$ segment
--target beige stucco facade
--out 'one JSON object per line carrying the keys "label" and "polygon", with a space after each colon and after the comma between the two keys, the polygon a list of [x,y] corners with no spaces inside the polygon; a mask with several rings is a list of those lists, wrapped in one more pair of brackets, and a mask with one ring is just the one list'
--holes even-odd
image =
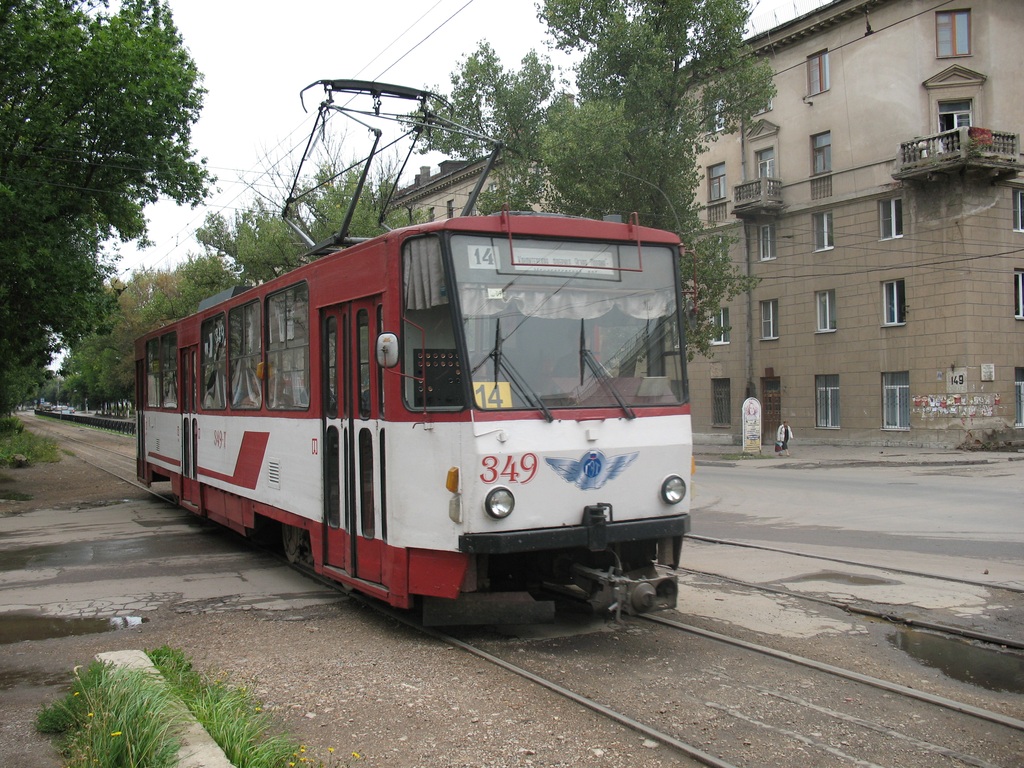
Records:
{"label": "beige stucco facade", "polygon": [[943,446],[1024,438],[1020,403],[1024,380],[1024,212],[1020,135],[1024,126],[1024,3],[1019,0],[971,0],[938,6],[931,0],[840,0],[749,40],[754,52],[772,62],[777,93],[769,110],[756,116],[737,133],[719,136],[701,159],[707,182],[698,194],[711,235],[724,231],[738,238],[731,251],[736,267],[761,279],[754,290],[717,309],[726,309],[730,328],[710,358],[698,357],[689,367],[694,429],[699,439],[740,444],[741,405],[748,394],[760,398],[765,409],[766,442],[781,418],[788,419],[800,442]]}

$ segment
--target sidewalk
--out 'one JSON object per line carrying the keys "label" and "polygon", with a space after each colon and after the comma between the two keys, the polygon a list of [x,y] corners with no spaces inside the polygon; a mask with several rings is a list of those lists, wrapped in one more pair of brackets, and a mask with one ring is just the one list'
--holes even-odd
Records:
{"label": "sidewalk", "polygon": [[946,466],[995,464],[1024,461],[1024,452],[998,451],[965,451],[956,449],[936,448],[829,445],[806,444],[795,440],[790,448],[791,456],[775,456],[772,444],[762,446],[762,453],[744,456],[742,446],[695,443],[693,451],[697,464],[715,462],[756,465],[773,464],[832,466],[857,465],[861,466],[899,464],[911,466],[924,465]]}

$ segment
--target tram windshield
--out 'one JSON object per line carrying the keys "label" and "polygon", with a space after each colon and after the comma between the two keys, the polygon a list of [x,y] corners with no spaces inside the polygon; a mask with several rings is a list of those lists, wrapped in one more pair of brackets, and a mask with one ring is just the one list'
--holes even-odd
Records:
{"label": "tram windshield", "polygon": [[[469,380],[476,407],[485,410],[533,408],[542,410],[550,419],[550,409],[573,407],[619,407],[630,417],[636,407],[678,404],[686,398],[683,354],[679,324],[677,254],[666,246],[643,246],[642,251],[636,243],[604,243],[515,238],[510,242],[507,236],[453,235],[450,242],[456,295],[466,348],[456,359],[461,381]],[[419,309],[448,302],[447,289],[436,277],[406,272],[407,310],[411,287],[417,287]],[[418,260],[424,267],[430,259]]]}

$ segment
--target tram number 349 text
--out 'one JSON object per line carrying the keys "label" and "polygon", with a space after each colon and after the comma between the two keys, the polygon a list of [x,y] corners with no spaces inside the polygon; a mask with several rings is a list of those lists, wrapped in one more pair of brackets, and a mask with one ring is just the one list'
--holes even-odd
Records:
{"label": "tram number 349 text", "polygon": [[509,483],[529,483],[536,474],[538,466],[538,457],[532,453],[525,453],[521,457],[511,456],[502,457],[490,455],[484,456],[481,462],[484,470],[480,475],[481,481],[487,484],[493,483],[501,479]]}

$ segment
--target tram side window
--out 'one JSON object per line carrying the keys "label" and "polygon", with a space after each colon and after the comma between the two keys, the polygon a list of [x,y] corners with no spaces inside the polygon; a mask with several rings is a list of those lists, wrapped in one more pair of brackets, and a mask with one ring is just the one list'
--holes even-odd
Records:
{"label": "tram side window", "polygon": [[178,389],[177,370],[177,344],[176,333],[169,333],[161,336],[162,378],[162,392],[161,399],[163,407],[172,408],[177,408],[177,393]]}
{"label": "tram side window", "polygon": [[403,262],[404,296],[403,351],[403,369],[409,376],[405,379],[404,396],[406,404],[410,409],[437,408],[460,408],[464,406],[461,363],[458,356],[442,262],[440,241],[435,237],[410,240],[404,245]]}
{"label": "tram side window", "polygon": [[164,407],[173,408],[177,406],[177,352],[176,333],[171,333],[147,341],[146,350],[147,388],[146,401],[147,407]]}
{"label": "tram side window", "polygon": [[309,378],[308,287],[303,283],[270,296],[267,300],[267,314],[269,379],[267,396],[269,408],[277,409],[304,409],[309,407]]}
{"label": "tram side window", "polygon": [[226,405],[226,338],[225,319],[223,313],[202,322],[201,330],[202,348],[201,366],[202,386],[202,404],[204,409],[223,409]]}
{"label": "tram side window", "polygon": [[262,383],[257,372],[257,366],[261,362],[262,344],[260,305],[257,300],[242,306],[233,308],[229,313],[229,350],[231,377],[231,408],[244,409],[260,408],[262,402]]}

